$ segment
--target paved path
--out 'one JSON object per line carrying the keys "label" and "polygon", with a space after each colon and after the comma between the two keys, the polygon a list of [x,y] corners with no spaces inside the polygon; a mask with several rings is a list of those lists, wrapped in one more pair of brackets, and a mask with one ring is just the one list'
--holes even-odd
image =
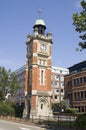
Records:
{"label": "paved path", "polygon": [[50,123],[49,125],[45,125],[44,123],[44,125],[32,123],[32,122],[27,120],[27,121],[19,119],[14,119],[8,118],[10,119],[5,118],[2,118],[2,120],[9,120],[16,123],[17,122],[23,124],[31,125],[34,126],[38,126],[42,128],[44,129],[42,130],[78,130],[76,128],[64,127],[58,126],[60,127],[56,126],[50,126]]}

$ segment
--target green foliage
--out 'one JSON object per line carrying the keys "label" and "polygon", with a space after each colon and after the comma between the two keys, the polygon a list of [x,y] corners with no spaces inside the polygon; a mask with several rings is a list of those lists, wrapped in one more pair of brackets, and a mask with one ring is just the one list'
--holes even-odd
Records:
{"label": "green foliage", "polygon": [[11,116],[15,114],[15,112],[13,104],[10,102],[0,102],[0,115],[5,116]]}
{"label": "green foliage", "polygon": [[62,106],[60,107],[65,110],[66,104],[64,100],[62,100],[61,103],[58,104]]}
{"label": "green foliage", "polygon": [[52,106],[53,112],[62,112],[62,110],[65,110],[66,105],[64,101],[64,100],[59,103],[53,103]]}
{"label": "green foliage", "polygon": [[[81,34],[79,37],[82,41],[80,42],[79,43],[80,50],[85,49],[86,49],[86,1],[84,0],[82,0],[80,4],[81,4],[82,10],[80,13],[81,14],[75,13],[73,15],[73,25],[75,26],[75,30]],[[78,50],[78,49],[77,48],[77,50]]]}
{"label": "green foliage", "polygon": [[79,112],[78,108],[68,108],[64,111],[67,113],[73,113],[74,114]]}
{"label": "green foliage", "polygon": [[10,69],[8,70],[7,70],[3,67],[0,66],[0,101],[6,100],[5,99],[5,97],[7,93],[10,93],[12,96],[15,91],[16,90],[20,87],[19,82],[17,80],[15,73],[12,73]]}
{"label": "green foliage", "polygon": [[86,113],[79,115],[76,120],[76,126],[78,126],[80,128],[85,128],[86,130]]}
{"label": "green foliage", "polygon": [[2,90],[0,88],[0,101],[3,101],[4,99],[4,94]]}
{"label": "green foliage", "polygon": [[[4,99],[8,90],[9,83],[8,78],[8,76],[10,72],[10,69],[9,71],[5,70],[5,68],[4,67],[0,67],[0,93],[1,97],[0,98],[1,100]],[[2,95],[1,96],[1,94],[2,94]]]}
{"label": "green foliage", "polygon": [[58,103],[53,103],[52,106],[53,112],[58,112],[59,111],[59,107]]}

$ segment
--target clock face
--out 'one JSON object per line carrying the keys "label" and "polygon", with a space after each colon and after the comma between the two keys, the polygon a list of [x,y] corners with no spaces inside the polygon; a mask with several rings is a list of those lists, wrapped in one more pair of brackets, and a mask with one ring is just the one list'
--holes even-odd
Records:
{"label": "clock face", "polygon": [[40,47],[41,52],[42,51],[46,51],[47,48],[46,45],[42,44]]}

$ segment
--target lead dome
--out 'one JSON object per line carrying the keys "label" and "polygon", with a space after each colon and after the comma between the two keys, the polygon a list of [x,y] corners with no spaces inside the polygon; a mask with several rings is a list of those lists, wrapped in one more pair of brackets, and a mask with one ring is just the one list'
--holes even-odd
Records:
{"label": "lead dome", "polygon": [[43,19],[38,19],[35,21],[35,25],[41,25],[45,26],[45,23]]}
{"label": "lead dome", "polygon": [[39,20],[38,18],[35,22],[35,25],[33,27],[34,29],[38,29],[38,34],[40,34],[45,35],[45,31],[46,27],[44,20],[39,18]]}

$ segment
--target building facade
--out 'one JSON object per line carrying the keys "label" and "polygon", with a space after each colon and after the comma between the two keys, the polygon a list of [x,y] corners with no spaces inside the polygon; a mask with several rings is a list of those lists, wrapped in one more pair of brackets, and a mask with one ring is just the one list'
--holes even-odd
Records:
{"label": "building facade", "polygon": [[81,62],[69,68],[69,74],[65,76],[65,81],[64,79],[65,86],[64,84],[65,88],[64,86],[65,95],[65,99],[70,101],[69,102],[70,107],[78,108],[80,112],[86,112],[86,61],[82,61],[84,62]]}
{"label": "building facade", "polygon": [[52,95],[52,103],[60,103],[64,98],[64,76],[67,74],[69,74],[69,70],[64,68],[58,67],[56,67],[52,66],[51,80]]}
{"label": "building facade", "polygon": [[25,72],[26,74],[25,70],[25,66],[22,66],[22,67],[16,70],[15,73],[18,81],[20,85],[20,87],[14,94],[13,100],[14,100],[16,104],[20,104],[18,105],[24,104],[25,100],[24,85],[25,87]]}

